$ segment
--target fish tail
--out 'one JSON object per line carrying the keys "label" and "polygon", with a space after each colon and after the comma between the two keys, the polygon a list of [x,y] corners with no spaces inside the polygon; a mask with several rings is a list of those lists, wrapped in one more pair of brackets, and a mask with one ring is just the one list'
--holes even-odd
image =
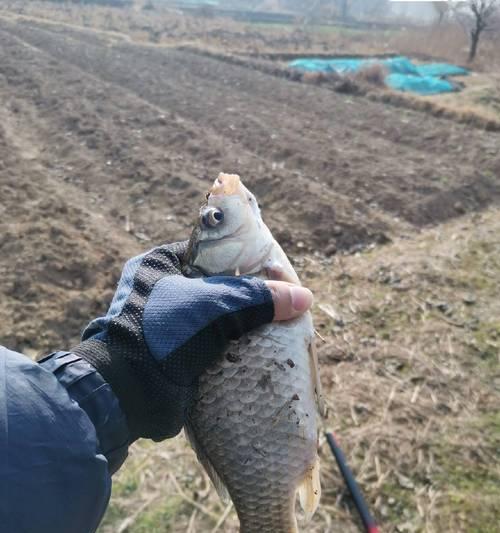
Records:
{"label": "fish tail", "polygon": [[320,476],[319,474],[320,470],[319,457],[317,456],[313,464],[306,474],[298,488],[299,495],[299,499],[307,521],[311,519],[319,504],[321,493]]}

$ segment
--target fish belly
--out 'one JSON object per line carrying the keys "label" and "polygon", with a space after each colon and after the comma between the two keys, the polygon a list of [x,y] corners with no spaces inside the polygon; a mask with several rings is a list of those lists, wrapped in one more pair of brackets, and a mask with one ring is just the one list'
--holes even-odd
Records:
{"label": "fish belly", "polygon": [[[314,469],[319,484],[317,450],[317,427],[315,393],[309,351],[313,328],[310,313],[288,323],[274,323],[260,328],[231,344],[223,359],[201,375],[197,397],[189,414],[187,431],[200,460],[216,485],[225,485],[240,519],[241,533],[289,533],[297,531],[295,516],[295,494],[300,485],[308,484],[309,492],[314,489],[309,484]],[[311,496],[317,505],[319,485]]]}

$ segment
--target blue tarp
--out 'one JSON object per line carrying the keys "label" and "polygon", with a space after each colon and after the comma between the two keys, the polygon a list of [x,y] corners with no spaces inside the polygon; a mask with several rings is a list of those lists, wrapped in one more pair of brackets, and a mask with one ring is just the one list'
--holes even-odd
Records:
{"label": "blue tarp", "polygon": [[413,64],[409,58],[402,56],[383,60],[382,64],[388,69],[390,73],[395,73],[407,75],[418,75],[419,73],[416,66]]}
{"label": "blue tarp", "polygon": [[456,90],[456,85],[447,80],[438,77],[428,76],[409,75],[394,73],[386,76],[385,81],[386,85],[394,89],[406,92],[412,92],[424,95],[440,94],[441,93],[452,92]]}
{"label": "blue tarp", "polygon": [[398,56],[389,59],[357,58],[345,58],[325,59],[305,58],[295,60],[288,64],[290,68],[312,72],[335,72],[339,74],[353,73],[375,64],[380,64],[389,72],[385,80],[386,84],[392,88],[403,91],[409,91],[424,95],[444,93],[456,90],[456,86],[442,77],[446,76],[465,75],[469,73],[467,69],[446,63],[432,63],[415,65],[410,59],[404,56]]}
{"label": "blue tarp", "polygon": [[468,75],[469,71],[465,68],[450,64],[444,63],[430,63],[426,64],[417,65],[417,70],[420,75],[425,76],[443,77],[444,76]]}

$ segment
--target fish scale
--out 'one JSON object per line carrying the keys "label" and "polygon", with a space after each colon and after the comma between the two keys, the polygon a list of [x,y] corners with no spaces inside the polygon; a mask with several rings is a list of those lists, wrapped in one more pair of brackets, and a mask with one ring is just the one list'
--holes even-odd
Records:
{"label": "fish scale", "polygon": [[317,436],[315,399],[308,353],[308,345],[314,332],[310,313],[291,322],[264,326],[230,345],[225,357],[210,368],[200,379],[198,394],[189,415],[189,432],[197,437],[198,449],[207,458],[227,488],[239,516],[242,532],[249,533],[258,532],[289,533],[296,530],[294,509],[296,489],[315,461]]}

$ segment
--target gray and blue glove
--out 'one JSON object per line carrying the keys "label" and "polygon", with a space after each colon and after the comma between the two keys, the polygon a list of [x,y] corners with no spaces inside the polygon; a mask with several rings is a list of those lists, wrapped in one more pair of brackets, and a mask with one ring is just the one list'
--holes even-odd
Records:
{"label": "gray and blue glove", "polygon": [[95,367],[112,388],[126,417],[132,440],[143,437],[159,440],[176,435],[183,426],[187,410],[196,390],[198,377],[216,358],[222,355],[230,341],[259,326],[277,319],[286,319],[301,314],[311,305],[312,297],[307,289],[289,286],[278,282],[265,282],[256,278],[217,277],[194,279],[184,277],[181,272],[182,257],[187,248],[187,243],[177,243],[156,248],[127,262],[124,268],[116,293],[106,316],[91,322],[84,332],[82,342],[71,351],[86,360]]}

